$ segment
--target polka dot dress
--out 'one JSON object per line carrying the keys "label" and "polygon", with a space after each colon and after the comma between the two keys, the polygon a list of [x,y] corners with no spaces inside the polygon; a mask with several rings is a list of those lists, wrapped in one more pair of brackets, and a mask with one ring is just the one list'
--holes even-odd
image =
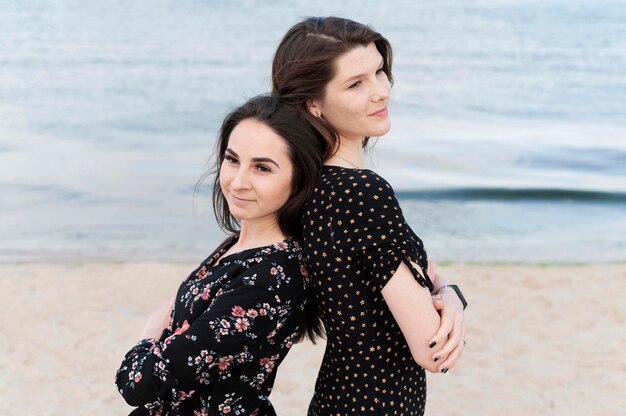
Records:
{"label": "polka dot dress", "polygon": [[407,225],[390,184],[370,170],[359,170],[325,165],[320,181],[306,207],[303,222],[304,234],[303,238],[305,257],[313,282],[315,294],[327,332],[327,346],[316,384],[314,396],[309,407],[309,415],[423,415],[426,396],[426,381],[424,369],[415,363],[405,340],[382,296],[381,290],[402,262],[407,264],[420,284],[433,289],[430,280],[422,277],[411,264],[410,259],[426,271],[427,258],[421,241]]}

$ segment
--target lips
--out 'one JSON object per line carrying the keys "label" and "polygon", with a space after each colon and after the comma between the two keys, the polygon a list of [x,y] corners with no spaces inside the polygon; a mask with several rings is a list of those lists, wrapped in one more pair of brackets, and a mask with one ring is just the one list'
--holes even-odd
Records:
{"label": "lips", "polygon": [[247,201],[251,201],[251,199],[241,198],[243,197],[239,196],[231,194],[232,197],[238,200]]}
{"label": "lips", "polygon": [[369,115],[372,116],[383,116],[387,114],[387,107],[385,107],[381,109]]}
{"label": "lips", "polygon": [[230,194],[232,202],[233,203],[238,206],[244,206],[254,201],[255,200],[247,199],[243,198],[235,196],[236,195]]}

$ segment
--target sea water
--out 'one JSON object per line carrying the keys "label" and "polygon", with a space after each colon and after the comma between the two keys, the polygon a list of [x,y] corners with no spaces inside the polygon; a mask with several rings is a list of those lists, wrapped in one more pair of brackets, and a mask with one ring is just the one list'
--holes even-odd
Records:
{"label": "sea water", "polygon": [[613,1],[465,1],[425,2],[403,1],[145,1],[0,1],[0,261],[82,258],[200,260],[224,237],[212,218],[209,179],[194,196],[194,185],[209,165],[217,131],[225,113],[248,98],[269,89],[271,57],[283,33],[304,15],[339,15],[374,25],[394,46],[394,86],[389,107],[393,130],[376,141],[367,158],[370,167],[383,175],[396,189],[407,220],[424,241],[431,256],[439,260],[493,262],[589,262],[626,261],[626,2]]}

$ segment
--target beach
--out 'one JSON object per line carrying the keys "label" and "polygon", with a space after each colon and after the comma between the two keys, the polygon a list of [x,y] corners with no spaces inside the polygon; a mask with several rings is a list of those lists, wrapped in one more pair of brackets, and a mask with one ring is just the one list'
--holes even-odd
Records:
{"label": "beach", "polygon": [[[402,2],[359,1],[225,2],[91,2],[21,2],[0,0],[3,40],[0,44],[0,307],[4,332],[0,347],[0,415],[124,415],[132,410],[116,391],[114,376],[126,352],[135,344],[151,312],[169,299],[181,281],[225,236],[213,219],[210,178],[200,187],[198,181],[208,169],[222,120],[236,105],[271,88],[272,55],[288,28],[305,16],[341,15],[374,26],[394,47],[390,133],[370,141],[366,164],[394,186],[406,220],[451,281],[459,284],[470,304],[466,312],[468,344],[459,365],[446,374],[429,374],[426,416],[618,415],[626,409],[626,311],[623,299],[626,289],[626,78],[626,7],[615,1]],[[272,400],[280,416],[305,415],[325,344],[297,343],[279,369]]]}
{"label": "beach", "polygon": [[[427,415],[617,415],[626,405],[626,357],[624,353],[626,314],[622,298],[626,290],[626,264],[582,265],[486,265],[448,264],[440,267],[448,278],[460,284],[470,304],[466,312],[468,345],[458,366],[446,374],[428,374]],[[80,260],[72,262],[8,263],[0,265],[0,313],[4,320],[4,338],[0,348],[0,415],[122,415],[132,410],[115,390],[114,375],[125,353],[134,345],[151,311],[167,300],[195,265],[188,262],[125,262]],[[307,341],[295,346],[279,369],[271,399],[279,415],[304,415],[308,405],[324,347],[323,342],[313,345]]]}

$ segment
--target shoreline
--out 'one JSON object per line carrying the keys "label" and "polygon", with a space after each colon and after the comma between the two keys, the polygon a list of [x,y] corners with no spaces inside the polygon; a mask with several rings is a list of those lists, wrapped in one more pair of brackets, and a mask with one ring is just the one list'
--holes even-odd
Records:
{"label": "shoreline", "polygon": [[[185,265],[193,268],[195,263],[199,264],[206,258],[201,256],[196,259],[177,259],[133,258],[125,258],[117,256],[106,257],[88,256],[79,256],[59,257],[57,256],[53,258],[44,258],[27,260],[15,259],[0,259],[0,268],[13,266],[36,265],[78,266],[92,264],[115,265],[148,263],[155,264],[164,264]],[[586,261],[577,262],[559,261],[520,262],[514,261],[473,261],[451,260],[435,260],[439,266],[459,266],[478,267],[482,266],[505,267],[544,267],[548,268],[553,267],[576,267],[615,266],[626,265],[626,259],[621,260],[601,261],[596,262]]]}
{"label": "shoreline", "polygon": [[[604,415],[617,414],[626,404],[622,393],[626,366],[622,350],[626,337],[622,330],[626,322],[626,311],[622,306],[622,295],[626,290],[626,264],[556,265],[475,265],[439,262],[441,271],[462,287],[469,304],[466,314],[468,346],[459,365],[447,374],[428,374],[427,415],[468,415],[585,414]],[[114,374],[124,354],[131,348],[152,310],[166,300],[196,265],[192,261],[112,261],[76,259],[71,261],[0,264],[0,314],[5,317],[5,340],[0,349],[0,405],[0,413],[13,415],[102,414],[127,414],[132,410],[115,391]],[[279,415],[305,415],[323,352],[323,341],[314,346],[306,341],[295,345],[279,369],[271,399]]]}

